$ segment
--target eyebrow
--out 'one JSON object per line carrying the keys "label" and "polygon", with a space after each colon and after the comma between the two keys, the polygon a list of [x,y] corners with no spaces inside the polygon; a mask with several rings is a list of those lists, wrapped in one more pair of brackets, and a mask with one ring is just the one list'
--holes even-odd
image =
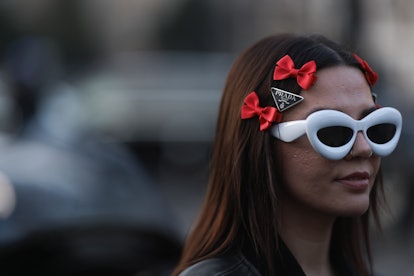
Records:
{"label": "eyebrow", "polygon": [[374,106],[373,107],[366,109],[362,111],[360,117],[361,119],[365,117],[376,110],[378,109],[376,108],[378,107]]}
{"label": "eyebrow", "polygon": [[[376,106],[372,106],[372,107],[365,109],[360,113],[360,118],[358,119],[361,119],[365,117],[374,111],[378,109],[377,108]],[[322,110],[334,110],[339,111],[345,113],[345,112],[339,109],[323,107],[319,107],[310,111],[306,116],[306,117],[315,112]]]}

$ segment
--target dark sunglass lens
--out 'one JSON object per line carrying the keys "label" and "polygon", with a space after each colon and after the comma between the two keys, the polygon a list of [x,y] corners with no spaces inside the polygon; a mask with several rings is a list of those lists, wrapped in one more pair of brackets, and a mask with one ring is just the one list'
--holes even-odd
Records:
{"label": "dark sunglass lens", "polygon": [[330,126],[332,127],[328,127],[320,129],[317,133],[318,139],[324,144],[328,146],[335,147],[343,146],[344,145],[349,142],[353,135],[353,130],[349,128],[340,126]]}
{"label": "dark sunglass lens", "polygon": [[396,130],[396,126],[393,124],[387,123],[383,123],[385,124],[380,124],[370,127],[367,131],[367,135],[371,141],[377,144],[384,144],[388,142],[394,137]]}

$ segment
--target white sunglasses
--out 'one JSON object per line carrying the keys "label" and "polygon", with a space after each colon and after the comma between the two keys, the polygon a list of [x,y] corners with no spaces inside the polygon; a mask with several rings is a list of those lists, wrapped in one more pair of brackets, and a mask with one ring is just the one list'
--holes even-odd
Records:
{"label": "white sunglasses", "polygon": [[394,108],[388,107],[384,107],[376,110],[360,120],[356,120],[342,112],[334,110],[325,110],[317,111],[311,114],[304,120],[299,120],[281,123],[272,126],[270,130],[273,136],[285,142],[291,142],[305,134],[305,132],[313,148],[320,154],[326,158],[333,160],[338,160],[343,158],[351,151],[356,139],[357,134],[360,130],[374,153],[379,156],[385,156],[391,154],[397,145],[400,136],[402,125],[402,117],[399,111]]}

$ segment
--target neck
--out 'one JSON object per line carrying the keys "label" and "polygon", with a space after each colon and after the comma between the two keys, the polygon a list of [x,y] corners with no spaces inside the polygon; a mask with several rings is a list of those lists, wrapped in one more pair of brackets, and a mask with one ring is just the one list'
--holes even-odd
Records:
{"label": "neck", "polygon": [[330,257],[330,246],[332,230],[335,219],[335,217],[317,212],[308,207],[294,206],[290,203],[284,201],[282,211],[282,222],[280,234],[283,240],[299,264],[306,275],[334,275]]}

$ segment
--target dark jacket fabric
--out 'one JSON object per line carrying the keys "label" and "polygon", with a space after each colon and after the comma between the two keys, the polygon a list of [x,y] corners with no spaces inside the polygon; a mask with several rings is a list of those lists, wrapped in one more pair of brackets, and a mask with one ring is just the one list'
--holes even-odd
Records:
{"label": "dark jacket fabric", "polygon": [[228,256],[206,259],[191,266],[182,272],[179,276],[241,276],[239,275],[248,276],[262,276],[251,263],[241,254],[238,254],[233,256]]}
{"label": "dark jacket fabric", "polygon": [[[264,265],[262,261],[249,254],[253,251],[242,250],[246,253],[241,253],[241,252],[231,256],[225,256],[206,259],[191,266],[184,270],[179,276],[260,276],[269,275],[269,273],[263,269]],[[301,267],[284,243],[281,242],[280,247],[280,251],[275,258],[275,265],[276,271],[275,276],[306,276]],[[355,274],[342,258],[338,256],[334,256],[333,261],[338,271],[338,275],[343,276],[354,276]]]}

